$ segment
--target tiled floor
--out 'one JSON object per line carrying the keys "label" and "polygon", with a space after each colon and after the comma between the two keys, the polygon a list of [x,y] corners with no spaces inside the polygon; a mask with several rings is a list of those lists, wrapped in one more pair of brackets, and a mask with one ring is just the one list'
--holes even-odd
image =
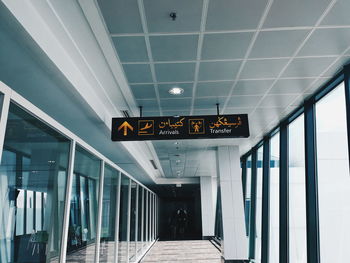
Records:
{"label": "tiled floor", "polygon": [[187,263],[221,263],[221,255],[217,248],[209,241],[200,240],[198,241],[158,241],[151,249],[145,257],[141,262],[145,263],[148,262],[158,262],[166,263],[164,262]]}

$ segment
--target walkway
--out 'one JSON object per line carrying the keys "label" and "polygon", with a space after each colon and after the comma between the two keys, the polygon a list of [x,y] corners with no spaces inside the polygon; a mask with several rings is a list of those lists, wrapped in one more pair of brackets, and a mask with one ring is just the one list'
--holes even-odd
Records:
{"label": "walkway", "polygon": [[162,262],[201,263],[221,263],[221,254],[216,247],[213,246],[210,241],[201,240],[197,241],[158,241],[151,249],[145,257],[141,262],[143,263],[150,262]]}

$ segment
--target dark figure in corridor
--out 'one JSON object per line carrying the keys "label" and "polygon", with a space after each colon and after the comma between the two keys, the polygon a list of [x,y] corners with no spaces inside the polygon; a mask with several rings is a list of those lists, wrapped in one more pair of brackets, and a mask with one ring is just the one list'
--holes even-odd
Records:
{"label": "dark figure in corridor", "polygon": [[172,238],[176,240],[177,239],[185,239],[185,235],[188,224],[188,215],[186,209],[179,208],[173,212],[172,216],[169,221],[170,221],[170,227],[172,235]]}

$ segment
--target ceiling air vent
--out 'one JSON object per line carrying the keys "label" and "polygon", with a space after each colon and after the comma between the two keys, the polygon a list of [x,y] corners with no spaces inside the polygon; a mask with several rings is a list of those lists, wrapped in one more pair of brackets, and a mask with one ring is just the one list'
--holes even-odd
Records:
{"label": "ceiling air vent", "polygon": [[126,110],[121,110],[122,115],[127,118],[131,117],[130,116],[128,111]]}
{"label": "ceiling air vent", "polygon": [[151,163],[155,170],[157,170],[158,169],[154,161],[155,160],[150,160]]}

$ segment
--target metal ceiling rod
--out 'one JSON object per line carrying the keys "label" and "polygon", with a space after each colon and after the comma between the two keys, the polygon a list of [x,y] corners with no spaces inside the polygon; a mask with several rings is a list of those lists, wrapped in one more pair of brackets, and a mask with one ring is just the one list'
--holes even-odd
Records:
{"label": "metal ceiling rod", "polygon": [[217,115],[220,115],[219,104],[220,103],[216,103],[217,113]]}
{"label": "metal ceiling rod", "polygon": [[143,107],[141,106],[139,106],[140,113],[140,117],[142,117],[142,111]]}

